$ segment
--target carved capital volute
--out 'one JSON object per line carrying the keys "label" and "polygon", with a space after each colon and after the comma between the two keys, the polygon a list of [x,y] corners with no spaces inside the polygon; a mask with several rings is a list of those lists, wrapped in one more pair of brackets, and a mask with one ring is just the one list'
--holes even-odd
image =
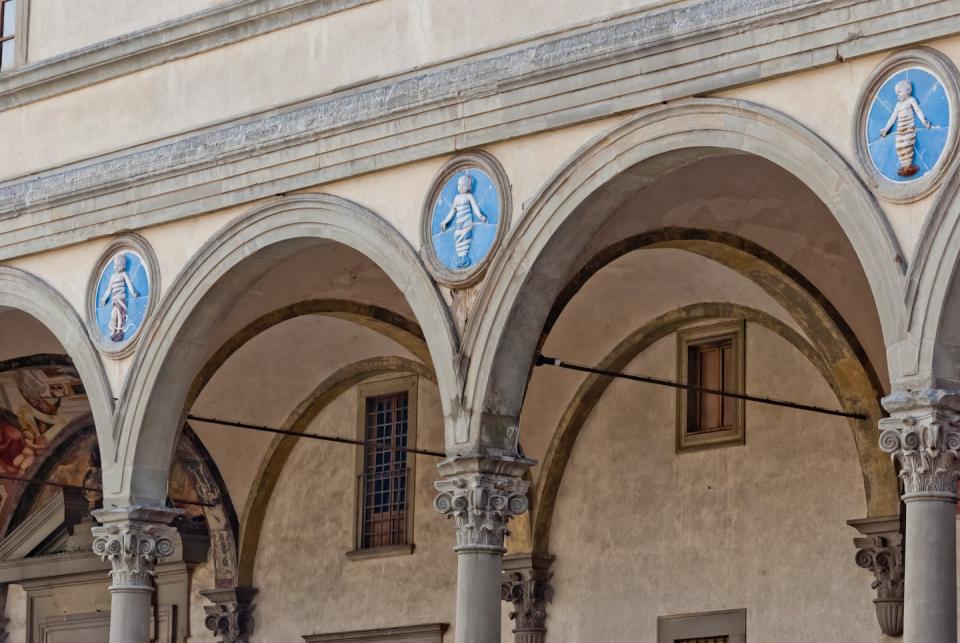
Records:
{"label": "carved capital volute", "polygon": [[460,458],[443,462],[439,468],[447,477],[434,484],[439,493],[434,502],[436,510],[454,521],[457,537],[456,552],[486,552],[503,554],[506,550],[504,544],[509,519],[528,510],[529,503],[527,493],[530,483],[520,477],[531,461],[513,459]]}
{"label": "carved capital volute", "polygon": [[[174,553],[178,537],[176,529],[166,524],[179,513],[173,510],[162,510],[133,507],[120,510],[113,508],[94,512],[94,517],[104,523],[92,528],[93,542],[92,548],[95,554],[112,563],[110,591],[153,591],[154,564]],[[158,521],[142,519],[147,517],[162,520]]]}
{"label": "carved capital volute", "polygon": [[255,621],[252,613],[254,609],[253,598],[257,591],[254,587],[236,587],[201,591],[200,593],[214,604],[204,606],[205,616],[204,626],[222,643],[247,643],[253,632]]}
{"label": "carved capital volute", "polygon": [[900,636],[903,631],[904,567],[904,550],[899,516],[869,518],[848,521],[848,524],[857,529],[864,536],[853,539],[856,549],[855,562],[858,566],[871,572],[874,578],[871,586],[876,592],[874,603],[879,624],[883,633],[889,636]]}
{"label": "carved capital volute", "polygon": [[501,586],[501,598],[514,606],[509,616],[515,623],[514,633],[518,640],[541,642],[546,631],[547,605],[553,598],[553,588],[550,582],[552,575],[549,569],[554,557],[525,554],[507,557],[503,565],[503,578]]}
{"label": "carved capital volute", "polygon": [[880,447],[900,465],[900,474],[904,487],[903,499],[907,502],[918,499],[941,499],[948,502],[957,502],[957,481],[960,476],[960,405],[960,396],[957,391],[929,390],[896,392],[883,399],[883,405],[892,415],[880,421]]}

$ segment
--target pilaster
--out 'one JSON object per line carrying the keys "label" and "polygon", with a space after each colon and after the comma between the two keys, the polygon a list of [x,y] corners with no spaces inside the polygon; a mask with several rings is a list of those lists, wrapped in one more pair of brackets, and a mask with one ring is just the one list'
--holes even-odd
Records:
{"label": "pilaster", "polygon": [[203,606],[206,615],[204,624],[207,630],[211,631],[220,643],[247,643],[254,630],[255,621],[252,613],[254,609],[253,599],[258,590],[251,587],[238,586],[230,588],[223,588],[201,591],[201,595],[210,600],[213,605]]}
{"label": "pilaster", "polygon": [[904,553],[900,516],[889,516],[848,521],[849,525],[857,529],[863,536],[853,539],[857,550],[855,561],[858,566],[872,572],[875,579],[871,586],[877,592],[874,601],[877,618],[882,632],[888,636],[899,637],[903,632],[904,604]]}
{"label": "pilaster", "polygon": [[549,568],[555,557],[532,554],[522,554],[506,557],[503,562],[503,578],[501,588],[501,598],[514,606],[509,618],[515,621],[514,633],[515,643],[544,643],[546,631],[547,605],[553,598],[553,588],[550,582],[552,575]]}

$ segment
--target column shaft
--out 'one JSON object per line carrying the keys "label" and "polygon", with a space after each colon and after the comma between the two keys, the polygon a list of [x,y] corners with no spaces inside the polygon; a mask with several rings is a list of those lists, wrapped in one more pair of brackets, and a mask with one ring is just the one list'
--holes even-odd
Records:
{"label": "column shaft", "polygon": [[904,607],[904,643],[952,643],[957,641],[956,542],[956,502],[952,499],[945,500],[920,497],[906,500],[905,602]]}
{"label": "column shaft", "polygon": [[501,575],[502,553],[464,551],[458,554],[458,572],[455,638],[456,643],[500,643],[501,595]]}
{"label": "column shaft", "polygon": [[153,590],[149,589],[136,590],[111,588],[110,643],[149,643],[152,637],[151,626],[151,601]]}

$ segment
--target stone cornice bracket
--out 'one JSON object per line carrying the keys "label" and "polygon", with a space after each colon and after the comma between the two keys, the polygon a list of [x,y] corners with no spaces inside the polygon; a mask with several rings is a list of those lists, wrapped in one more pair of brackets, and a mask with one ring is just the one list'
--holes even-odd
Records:
{"label": "stone cornice bracket", "polygon": [[247,643],[253,632],[255,621],[252,613],[254,609],[253,598],[257,592],[256,588],[239,586],[235,587],[201,591],[200,594],[212,602],[213,605],[204,605],[205,616],[204,625],[222,643]]}
{"label": "stone cornice bracket", "polygon": [[529,503],[526,493],[531,482],[521,479],[522,474],[533,462],[528,460],[496,458],[468,457],[444,461],[438,467],[445,478],[434,484],[439,493],[433,504],[437,511],[454,520],[458,543],[454,548],[458,553],[467,552],[505,553],[504,538],[508,534],[507,525],[509,519],[527,511]]}
{"label": "stone cornice bracket", "polygon": [[880,448],[891,456],[901,467],[899,474],[904,486],[903,500],[907,502],[918,499],[939,499],[949,502],[957,503],[957,481],[960,476],[960,392],[951,390],[925,389],[920,391],[895,392],[883,399],[883,405],[892,416],[880,421]]}
{"label": "stone cornice bracket", "polygon": [[550,582],[552,575],[549,568],[553,560],[553,556],[541,556],[529,554],[506,557],[503,563],[503,579],[501,587],[501,600],[513,604],[513,610],[510,614],[510,619],[515,621],[514,635],[516,643],[542,643],[545,639],[547,611],[546,604],[552,601],[554,591]]}
{"label": "stone cornice bracket", "polygon": [[871,586],[877,593],[877,597],[874,601],[878,622],[883,633],[892,637],[899,637],[903,633],[904,593],[904,551],[899,516],[871,518],[847,521],[849,525],[857,529],[864,537],[853,538],[857,551],[855,561],[858,566],[872,572],[875,579]]}
{"label": "stone cornice bracket", "polygon": [[94,517],[102,523],[91,530],[94,537],[92,549],[103,560],[110,560],[112,566],[110,591],[153,591],[154,566],[157,562],[173,554],[176,548],[177,530],[167,524],[178,514],[179,510],[136,507],[103,509],[94,512]]}

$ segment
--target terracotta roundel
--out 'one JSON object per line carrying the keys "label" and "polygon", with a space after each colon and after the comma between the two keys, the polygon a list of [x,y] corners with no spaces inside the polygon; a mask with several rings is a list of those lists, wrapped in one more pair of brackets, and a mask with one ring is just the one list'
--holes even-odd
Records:
{"label": "terracotta roundel", "polygon": [[509,225],[509,198],[508,185],[504,172],[493,157],[484,153],[472,153],[457,157],[443,167],[434,182],[424,207],[422,250],[436,279],[447,286],[461,287],[470,285],[480,278],[491,256],[495,251],[505,230]]}
{"label": "terracotta roundel", "polygon": [[879,195],[894,201],[907,201],[920,198],[935,188],[954,156],[957,138],[956,110],[958,99],[956,70],[949,61],[934,51],[923,49],[896,54],[886,61],[875,71],[862,96],[858,119],[858,145],[864,170],[874,179]]}
{"label": "terracotta roundel", "polygon": [[98,263],[88,287],[87,302],[88,327],[95,342],[103,352],[115,357],[122,357],[129,354],[152,308],[157,286],[157,267],[151,251],[144,240],[133,234],[119,239],[110,244]]}

